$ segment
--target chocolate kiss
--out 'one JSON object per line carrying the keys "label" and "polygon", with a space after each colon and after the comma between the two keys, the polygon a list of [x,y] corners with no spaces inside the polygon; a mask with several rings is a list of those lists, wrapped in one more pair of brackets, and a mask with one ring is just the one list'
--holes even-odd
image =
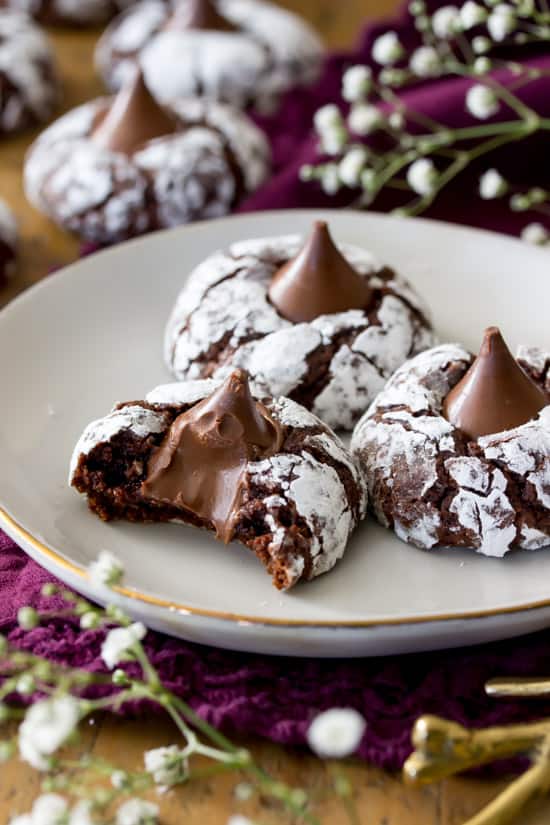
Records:
{"label": "chocolate kiss", "polygon": [[365,279],[348,262],[333,242],[326,223],[320,221],[315,223],[312,233],[298,256],[287,263],[274,275],[269,290],[269,299],[283,317],[294,322],[310,321],[322,315],[342,312],[353,309],[365,309],[370,305],[373,294]]}
{"label": "chocolate kiss", "polygon": [[190,0],[179,4],[174,12],[170,17],[164,27],[165,30],[204,30],[227,31],[238,31],[237,27],[219,13],[211,0]]}
{"label": "chocolate kiss", "polygon": [[150,140],[174,133],[177,128],[177,123],[155,100],[147,88],[141,71],[137,71],[131,82],[124,86],[115,98],[108,110],[102,114],[92,133],[92,140],[97,144],[114,152],[130,155]]}
{"label": "chocolate kiss", "polygon": [[490,327],[486,330],[479,354],[466,374],[447,396],[444,402],[443,413],[448,420],[472,439],[512,429],[521,425],[532,419],[549,403],[543,392],[523,371],[510,352],[497,327]]}
{"label": "chocolate kiss", "polygon": [[232,540],[234,515],[240,501],[244,470],[249,459],[264,458],[278,451],[282,442],[282,429],[261,403],[255,401],[250,392],[247,373],[236,369],[216,392],[176,418],[162,444],[152,455],[148,467],[148,476],[141,486],[144,497],[189,511],[203,522],[214,524],[218,537],[227,543]]}

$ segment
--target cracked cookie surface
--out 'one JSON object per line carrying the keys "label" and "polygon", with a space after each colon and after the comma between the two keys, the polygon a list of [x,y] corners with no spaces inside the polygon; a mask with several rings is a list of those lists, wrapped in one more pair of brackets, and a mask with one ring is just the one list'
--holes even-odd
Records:
{"label": "cracked cookie surface", "polygon": [[[418,355],[395,373],[355,429],[351,449],[368,485],[371,503],[378,520],[405,541],[425,549],[436,547],[466,547],[488,556],[500,557],[513,548],[537,549],[550,544],[550,403],[532,420],[514,429],[472,440],[446,420],[442,413],[444,399],[473,363],[474,357],[460,345],[446,344]],[[520,348],[518,360],[523,369],[549,393],[550,352],[532,348]]]}
{"label": "cracked cookie surface", "polygon": [[[366,514],[366,493],[350,455],[335,434],[311,413],[287,398],[262,399],[262,405],[282,429],[283,437],[279,449],[271,457],[246,462],[240,497],[233,526],[233,538],[251,549],[265,566],[279,589],[288,589],[298,582],[312,579],[331,569],[343,555],[352,532]],[[206,380],[162,386],[150,393],[147,400],[118,405],[111,414],[89,425],[75,447],[70,470],[70,483],[81,493],[86,495],[90,509],[105,520],[120,518],[136,522],[178,521],[211,530],[213,526],[189,511],[143,496],[142,487],[151,455],[166,436],[175,420],[219,388],[221,382]]]}
{"label": "cracked cookie surface", "polygon": [[298,253],[303,239],[297,235],[237,242],[229,250],[212,255],[193,271],[177,300],[165,333],[165,361],[177,379],[222,378],[235,366],[247,370],[259,394],[285,395],[303,405],[335,429],[350,429],[384,385],[389,375],[409,357],[434,344],[427,306],[407,282],[391,270],[378,264],[368,251],[344,244],[339,247],[348,261],[376,293],[374,302],[367,311],[359,310],[323,315],[308,323],[294,323],[282,317],[268,298],[268,289],[275,272]]}

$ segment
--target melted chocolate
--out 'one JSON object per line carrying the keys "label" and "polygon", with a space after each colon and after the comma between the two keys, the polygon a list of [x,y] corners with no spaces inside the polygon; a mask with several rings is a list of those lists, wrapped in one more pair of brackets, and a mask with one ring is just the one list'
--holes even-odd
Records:
{"label": "melted chocolate", "polygon": [[216,392],[176,418],[163,442],[152,455],[148,467],[148,475],[142,485],[142,492],[145,497],[190,511],[204,521],[213,525],[219,538],[227,543],[233,538],[234,516],[240,500],[244,472],[248,461],[267,457],[279,451],[283,438],[282,428],[270,415],[262,404],[254,400],[250,392],[247,373],[236,369]]}
{"label": "melted chocolate", "polygon": [[237,27],[219,13],[212,0],[188,0],[188,3],[180,3],[165,25],[165,30],[175,30],[179,31],[192,30],[208,30],[229,32],[238,31]]}
{"label": "melted chocolate", "polygon": [[283,266],[274,276],[269,289],[269,299],[283,317],[294,322],[310,321],[322,315],[343,312],[353,309],[368,309],[373,297],[373,292],[368,285],[366,278],[358,273],[348,262],[334,243],[325,222],[316,222],[311,235],[298,256]]}
{"label": "melted chocolate", "polygon": [[444,400],[443,413],[448,420],[472,439],[513,429],[531,420],[549,403],[545,394],[525,373],[511,354],[497,327],[491,327],[486,330],[479,354],[468,371]]}
{"label": "melted chocolate", "polygon": [[177,123],[155,100],[147,88],[141,71],[137,71],[133,79],[121,89],[106,112],[102,112],[94,127],[91,138],[94,142],[114,152],[131,155],[149,141],[177,131]]}

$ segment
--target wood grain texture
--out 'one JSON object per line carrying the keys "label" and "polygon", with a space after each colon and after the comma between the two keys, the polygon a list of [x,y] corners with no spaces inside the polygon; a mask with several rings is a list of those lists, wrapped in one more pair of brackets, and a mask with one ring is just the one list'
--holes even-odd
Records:
{"label": "wood grain texture", "polygon": [[[365,766],[345,766],[346,773],[353,782],[362,825],[459,825],[498,792],[503,784],[465,779],[450,780],[432,788],[413,790],[405,788],[399,778]],[[0,193],[15,210],[21,226],[21,248],[17,273],[11,284],[0,293],[0,306],[53,269],[74,260],[78,252],[78,242],[56,228],[27,204],[22,191],[21,172],[25,151],[34,135],[28,133],[14,139],[3,139],[0,145]],[[225,825],[230,813],[241,812],[262,825],[284,825],[280,810],[265,800],[238,804],[232,793],[238,777],[227,774],[215,778],[196,780],[182,789],[165,795],[162,799],[162,825]],[[116,762],[122,767],[137,768],[142,765],[142,754],[147,749],[177,740],[170,724],[153,720],[129,721],[104,717],[91,726],[86,725],[73,755],[91,753]],[[313,23],[331,47],[345,47],[355,42],[365,18],[391,13],[396,0],[280,0],[282,5],[301,13]],[[101,86],[93,71],[92,58],[96,35],[83,32],[51,32],[58,58],[65,90],[64,108],[68,109],[101,92]],[[287,750],[265,743],[245,743],[251,747],[262,764],[276,775],[312,791],[322,793],[330,783],[335,767],[324,765],[300,752]],[[14,814],[27,811],[40,788],[40,779],[34,771],[15,759],[0,769],[0,825],[6,825]],[[338,805],[324,802],[318,806],[318,812],[325,825],[344,825],[350,821]],[[524,816],[520,825],[547,825],[550,820],[550,803],[544,803]]]}

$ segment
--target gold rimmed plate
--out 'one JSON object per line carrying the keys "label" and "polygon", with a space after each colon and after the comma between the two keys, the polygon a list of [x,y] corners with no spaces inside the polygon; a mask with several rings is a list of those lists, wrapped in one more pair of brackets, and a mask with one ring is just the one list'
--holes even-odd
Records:
{"label": "gold rimmed plate", "polygon": [[429,301],[442,340],[460,340],[475,349],[484,326],[498,322],[513,347],[520,343],[543,345],[548,342],[546,311],[550,301],[547,252],[497,235],[433,222],[342,211],[287,211],[235,217],[149,236],[84,259],[32,288],[0,313],[0,525],[37,561],[63,580],[100,602],[103,596],[86,577],[85,570],[103,548],[114,552],[127,566],[127,586],[116,595],[133,615],[168,633],[204,643],[273,654],[329,656],[377,655],[473,643],[529,632],[550,623],[550,551],[512,553],[503,560],[488,559],[466,551],[421,551],[403,544],[392,533],[371,522],[358,530],[343,561],[329,574],[283,595],[274,590],[263,568],[249,552],[236,544],[226,548],[204,533],[176,525],[145,526],[99,522],[66,483],[71,450],[86,423],[108,411],[116,401],[141,398],[154,386],[171,380],[162,363],[162,331],[172,304],[190,269],[211,251],[246,238],[307,231],[313,220],[329,220],[337,239],[369,247],[377,256],[409,277]]}

